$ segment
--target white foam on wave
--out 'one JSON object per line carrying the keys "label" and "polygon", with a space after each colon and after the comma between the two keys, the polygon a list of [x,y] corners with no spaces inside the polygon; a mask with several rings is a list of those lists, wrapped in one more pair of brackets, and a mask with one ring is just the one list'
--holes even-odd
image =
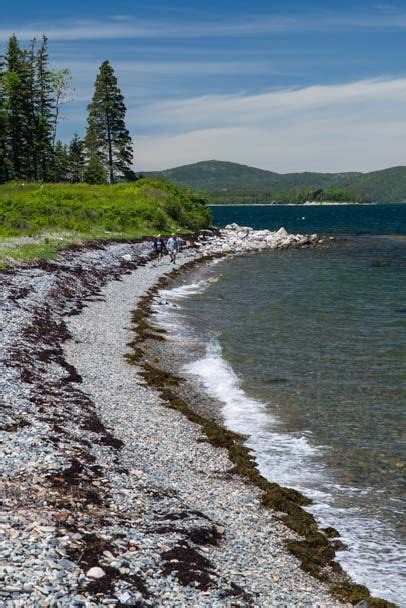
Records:
{"label": "white foam on wave", "polygon": [[[190,297],[204,292],[212,281],[210,280],[201,280],[196,282],[180,286],[170,289],[161,289],[152,304],[153,317],[152,324],[156,323],[160,327],[170,333],[173,340],[179,342],[183,341],[185,332],[182,323],[182,313],[177,302]],[[182,328],[182,332],[178,331]]]}
{"label": "white foam on wave", "polygon": [[278,418],[270,414],[268,405],[249,396],[241,387],[240,379],[222,355],[221,347],[217,340],[212,340],[207,347],[205,356],[183,367],[184,372],[198,379],[208,393],[223,404],[222,411],[226,427],[231,430],[249,436],[246,445],[253,450],[260,472],[270,481],[299,490],[314,500],[314,505],[308,509],[315,515],[321,525],[338,527],[343,541],[348,545],[349,550],[337,553],[337,558],[343,566],[358,582],[366,585],[376,595],[395,601],[400,597],[406,597],[406,589],[399,577],[398,564],[406,549],[393,537],[387,542],[390,531],[384,524],[373,518],[363,516],[357,505],[340,507],[340,497],[365,493],[365,489],[336,484],[319,457],[329,448],[312,445],[310,436],[281,432]]}
{"label": "white foam on wave", "polygon": [[179,286],[171,289],[166,289],[160,290],[159,294],[159,298],[163,299],[174,300],[187,298],[193,295],[201,293],[209,286],[210,282],[209,280],[202,280],[197,282]]}
{"label": "white foam on wave", "polygon": [[184,372],[198,378],[208,393],[222,403],[222,413],[225,424],[232,431],[250,436],[246,444],[253,449],[261,472],[269,475],[268,464],[272,467],[272,481],[277,476],[279,480],[292,485],[296,484],[306,476],[307,482],[315,481],[314,476],[320,476],[320,472],[314,467],[303,470],[303,461],[319,453],[321,449],[312,445],[306,436],[289,434],[278,432],[279,422],[269,411],[266,404],[249,396],[241,387],[240,380],[228,362],[223,358],[220,345],[215,338],[208,345],[205,357],[186,365],[183,369]]}
{"label": "white foam on wave", "polygon": [[[337,558],[346,571],[350,573],[358,583],[365,584],[374,594],[399,603],[399,598],[406,598],[406,585],[400,574],[399,565],[406,558],[405,549],[385,523],[373,517],[365,516],[357,505],[357,497],[372,490],[338,484],[327,469],[321,457],[328,448],[313,445],[311,433],[298,434],[283,431],[279,418],[273,415],[268,404],[251,397],[243,389],[239,378],[231,366],[223,357],[220,344],[215,338],[208,345],[204,356],[185,366],[182,371],[198,380],[203,386],[206,392],[221,403],[225,426],[231,430],[249,436],[246,445],[252,450],[261,474],[271,481],[297,489],[314,500],[314,504],[307,509],[315,515],[320,525],[338,527],[343,541],[348,545],[349,551],[339,551]],[[200,351],[201,337],[194,336],[182,308],[182,300],[204,292],[213,281],[214,277],[167,290],[161,290],[153,306],[156,323],[167,330],[176,342],[188,343],[188,348],[197,340]],[[352,505],[347,504],[349,496],[354,498]]]}

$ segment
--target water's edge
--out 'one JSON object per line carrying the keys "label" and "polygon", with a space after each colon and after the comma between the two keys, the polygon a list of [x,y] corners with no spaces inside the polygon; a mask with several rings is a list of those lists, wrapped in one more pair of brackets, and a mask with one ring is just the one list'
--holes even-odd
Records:
{"label": "water's edge", "polygon": [[[334,596],[354,604],[366,600],[369,606],[388,608],[395,605],[390,602],[372,597],[366,587],[354,583],[335,560],[335,550],[340,547],[339,534],[334,528],[321,529],[313,516],[302,508],[312,502],[301,493],[268,481],[260,473],[249,449],[243,444],[246,438],[225,428],[222,424],[198,413],[185,399],[181,389],[182,379],[168,372],[162,357],[156,357],[154,346],[158,344],[161,351],[165,352],[165,331],[156,327],[151,321],[154,300],[161,290],[168,287],[176,277],[199,264],[206,263],[218,255],[194,260],[164,277],[146,294],[133,314],[134,330],[137,336],[132,345],[133,349],[127,360],[143,369],[142,375],[149,385],[158,390],[168,407],[180,411],[190,420],[201,427],[208,441],[214,445],[228,450],[230,459],[234,466],[232,470],[263,491],[262,501],[263,505],[283,514],[280,519],[290,528],[302,536],[303,540],[290,542],[287,547],[301,562],[303,569],[315,576],[327,581]],[[154,355],[152,366],[150,360],[151,350]]]}

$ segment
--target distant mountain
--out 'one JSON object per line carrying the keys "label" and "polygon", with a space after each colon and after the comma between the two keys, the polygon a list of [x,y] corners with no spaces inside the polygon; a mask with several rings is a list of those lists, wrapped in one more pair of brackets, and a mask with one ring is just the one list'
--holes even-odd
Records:
{"label": "distant mountain", "polygon": [[231,199],[238,192],[245,202],[254,202],[266,193],[271,197],[277,198],[299,190],[307,190],[312,191],[342,189],[360,199],[387,202],[394,202],[406,200],[406,166],[401,166],[368,173],[353,172],[345,173],[316,173],[308,172],[283,174],[229,162],[210,160],[161,171],[146,173],[145,176],[160,176],[169,181],[181,186],[185,186],[198,191],[209,193],[210,199],[214,201]]}

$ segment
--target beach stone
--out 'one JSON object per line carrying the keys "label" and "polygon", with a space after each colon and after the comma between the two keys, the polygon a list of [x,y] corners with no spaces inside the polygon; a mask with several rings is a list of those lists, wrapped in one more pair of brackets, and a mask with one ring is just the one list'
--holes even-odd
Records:
{"label": "beach stone", "polygon": [[73,562],[65,558],[64,558],[59,561],[59,566],[68,570],[71,570],[77,568],[77,565]]}
{"label": "beach stone", "polygon": [[86,575],[88,578],[99,579],[105,576],[105,574],[106,574],[102,568],[98,567],[92,567],[87,571]]}
{"label": "beach stone", "polygon": [[285,228],[283,227],[282,227],[276,232],[276,236],[280,238],[284,238],[288,237],[288,234]]}
{"label": "beach stone", "polygon": [[121,593],[118,597],[118,600],[122,603],[127,603],[131,601],[132,599],[132,597],[130,593],[128,592],[123,592],[125,593]]}
{"label": "beach stone", "polygon": [[[137,370],[124,359],[134,338],[130,316],[140,298],[172,268],[213,253],[237,254],[272,249],[276,241],[297,243],[298,239],[279,238],[271,230],[258,231],[236,225],[235,230],[215,232],[195,247],[180,253],[176,265],[150,263],[151,242],[106,244],[100,249],[86,248],[65,252],[50,263],[1,275],[0,388],[8,405],[4,425],[13,425],[22,419],[28,424],[4,436],[5,446],[0,455],[2,510],[0,515],[4,563],[12,564],[1,569],[0,604],[8,607],[41,608],[86,608],[116,604],[211,608],[250,605],[271,608],[280,605],[298,608],[308,605],[336,608],[343,605],[329,596],[328,588],[299,569],[296,560],[285,552],[284,539],[292,537],[270,511],[262,511],[253,489],[234,476],[225,476],[231,465],[225,452],[201,441],[201,430],[179,413],[167,408],[156,391],[147,386]],[[190,557],[209,563],[205,591],[193,581],[185,586],[178,577]],[[116,597],[109,597],[111,590],[92,595],[86,588],[91,580],[108,580],[114,563]],[[223,590],[232,590],[234,584],[252,596],[252,601],[223,595]],[[65,362],[80,374],[82,382],[69,382]],[[216,529],[218,546],[201,545]],[[99,563],[91,569],[86,564],[86,555],[93,552]],[[147,262],[130,272],[125,262]],[[168,554],[169,572],[162,571],[164,553]],[[12,367],[2,357],[12,352]],[[16,291],[24,290],[22,298],[13,299]],[[280,573],[280,581],[273,582],[274,573]],[[131,577],[137,583],[127,591]]]}

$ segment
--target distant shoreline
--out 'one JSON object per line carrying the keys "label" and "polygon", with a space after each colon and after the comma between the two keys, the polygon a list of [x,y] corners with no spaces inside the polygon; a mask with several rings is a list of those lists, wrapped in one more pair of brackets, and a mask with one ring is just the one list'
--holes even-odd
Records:
{"label": "distant shoreline", "polygon": [[285,203],[281,204],[263,203],[208,203],[208,206],[213,207],[229,207],[233,206],[244,207],[283,207],[287,206],[298,207],[313,207],[336,206],[348,206],[352,205],[357,206],[366,206],[382,204],[386,205],[389,204],[404,204],[402,203],[379,203],[373,202],[375,203],[313,203],[309,204],[301,203]]}
{"label": "distant shoreline", "polygon": [[406,204],[406,201],[395,201],[393,202],[382,202],[360,203],[331,203],[333,202],[325,203],[314,203],[309,204],[301,203],[285,203],[281,204],[263,203],[208,203],[208,207],[284,207],[288,206],[297,207],[307,207],[344,206],[361,206],[392,205],[396,204],[402,205]]}

